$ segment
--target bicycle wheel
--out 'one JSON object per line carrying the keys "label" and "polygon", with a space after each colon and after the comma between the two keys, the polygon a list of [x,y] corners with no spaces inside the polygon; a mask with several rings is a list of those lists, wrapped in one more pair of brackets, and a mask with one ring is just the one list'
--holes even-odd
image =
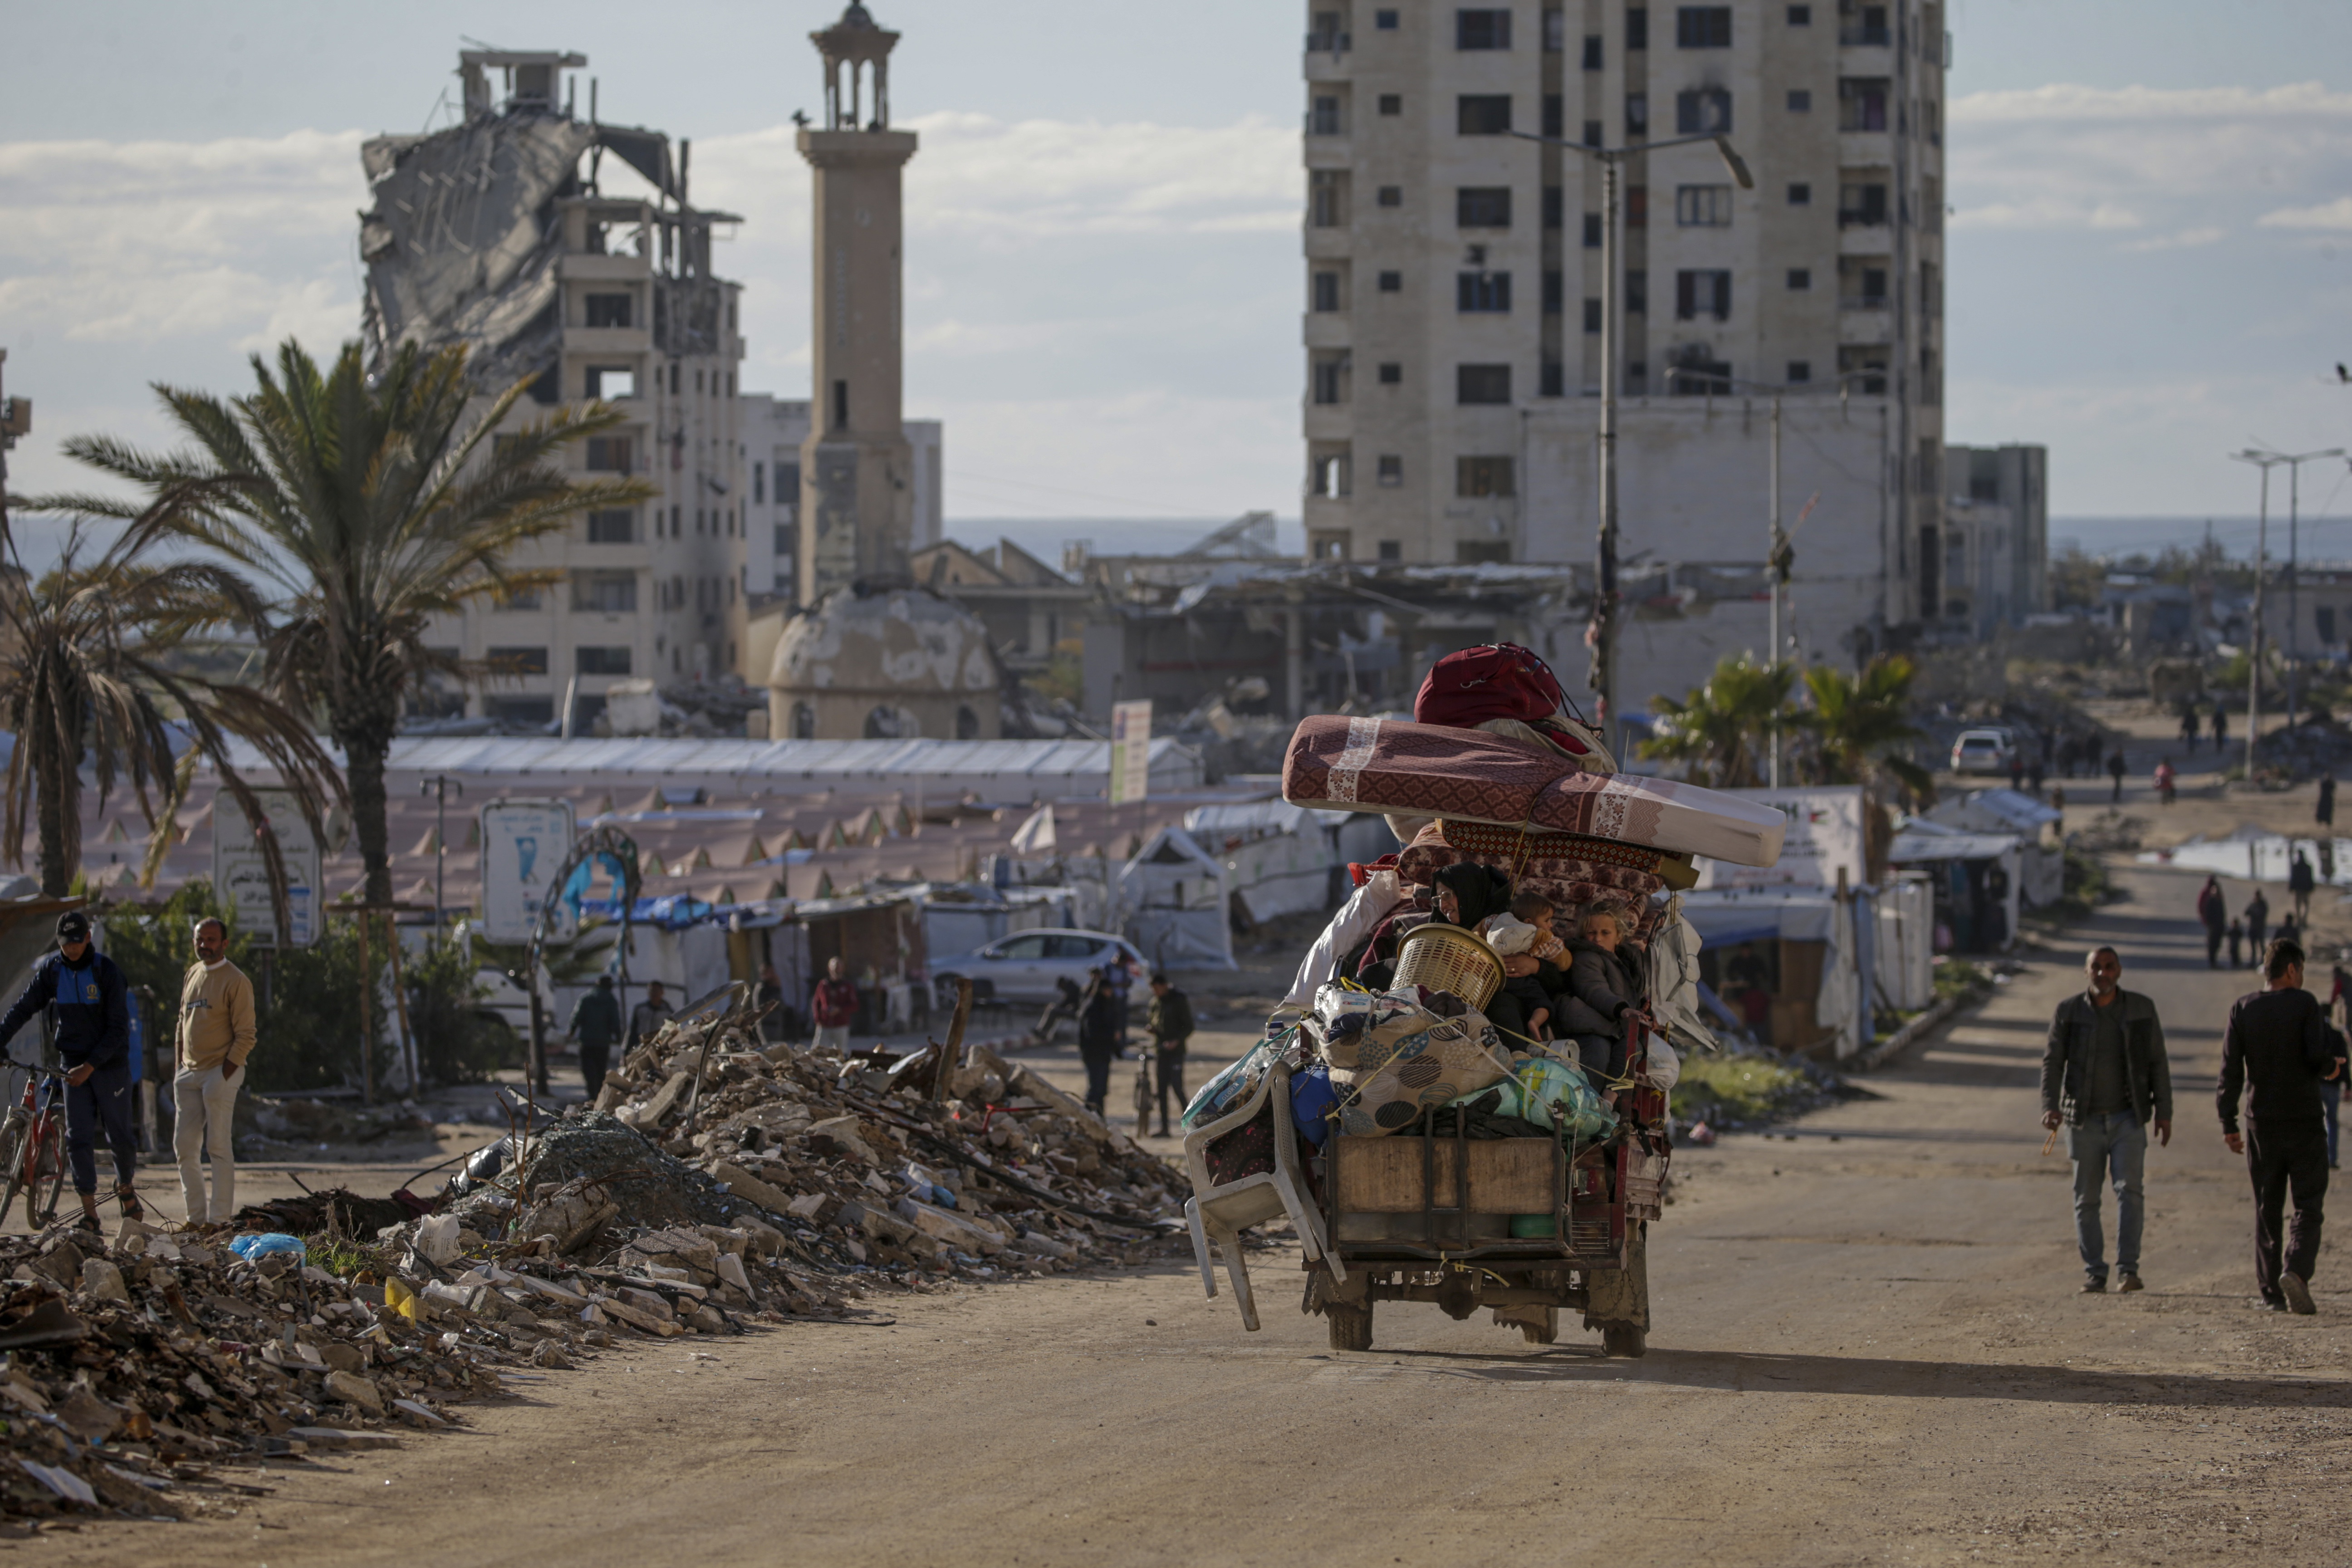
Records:
{"label": "bicycle wheel", "polygon": [[26,1195],[27,1225],[37,1231],[56,1219],[65,1179],[67,1162],[63,1147],[61,1120],[54,1110],[43,1113],[33,1131],[34,1179]]}
{"label": "bicycle wheel", "polygon": [[0,1194],[0,1219],[14,1207],[19,1193],[29,1185],[25,1159],[29,1120],[20,1110],[12,1110],[0,1128],[0,1171],[6,1173],[5,1194]]}

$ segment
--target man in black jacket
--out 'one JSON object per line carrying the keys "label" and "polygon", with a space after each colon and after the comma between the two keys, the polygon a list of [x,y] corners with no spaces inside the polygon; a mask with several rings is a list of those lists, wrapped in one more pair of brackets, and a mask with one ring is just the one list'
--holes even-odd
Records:
{"label": "man in black jacket", "polygon": [[91,944],[89,919],[79,910],[59,915],[56,927],[58,949],[37,963],[29,985],[0,1020],[0,1047],[5,1047],[24,1025],[47,1009],[50,1015],[54,1042],[65,1080],[66,1148],[82,1211],[81,1228],[100,1236],[93,1133],[102,1127],[114,1160],[118,1199],[126,1218],[143,1215],[133,1186],[136,1142],[132,1128],[127,983],[119,968]]}
{"label": "man in black jacket", "polygon": [[[2228,1149],[2246,1156],[2256,1201],[2255,1266],[2262,1307],[2307,1315],[2315,1310],[2308,1285],[2319,1247],[2327,1180],[2325,1109],[2319,1087],[2323,1080],[2341,1080],[2346,1064],[2328,1041],[2320,1004],[2303,987],[2305,954],[2298,945],[2282,939],[2271,942],[2263,963],[2269,989],[2241,997],[2230,1011],[2216,1104]],[[2281,1243],[2284,1202],[2291,1189],[2296,1213]],[[2239,1119],[2241,1093],[2249,1089],[2242,1138]]]}
{"label": "man in black jacket", "polygon": [[2120,989],[2121,960],[2115,948],[2102,946],[2086,956],[2087,990],[2059,1004],[2051,1025],[2042,1069],[2041,1095],[2045,1129],[2066,1125],[2074,1173],[2074,1200],[2078,1248],[2086,1274],[2084,1293],[2103,1293],[2108,1281],[2100,1213],[2102,1183],[2111,1176],[2117,1196],[2117,1268],[2119,1291],[2140,1290],[2139,1258],[2143,1222],[2143,1171],[2150,1118],[2160,1144],[2168,1144],[2173,1109],[2168,1063],[2160,1019],[2147,996]]}

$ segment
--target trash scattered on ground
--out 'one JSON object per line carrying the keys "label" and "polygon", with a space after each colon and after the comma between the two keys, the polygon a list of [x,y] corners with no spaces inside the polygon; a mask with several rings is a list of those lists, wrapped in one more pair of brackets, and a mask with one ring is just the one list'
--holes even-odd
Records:
{"label": "trash scattered on ground", "polygon": [[756,1321],[890,1322],[855,1301],[873,1289],[937,1289],[945,1279],[1003,1280],[1129,1258],[1178,1228],[1177,1173],[1031,1070],[975,1047],[936,1084],[944,1051],[814,1056],[758,1038],[756,1008],[741,1004],[668,1026],[609,1076],[601,1100],[484,1151],[436,1197],[320,1192],[246,1208],[230,1227],[167,1233],[128,1219],[111,1241],[66,1227],[0,1243],[0,1531],[89,1512],[174,1520],[221,1510],[269,1490],[256,1470],[455,1426],[459,1402],[497,1395],[623,1339],[736,1334]]}

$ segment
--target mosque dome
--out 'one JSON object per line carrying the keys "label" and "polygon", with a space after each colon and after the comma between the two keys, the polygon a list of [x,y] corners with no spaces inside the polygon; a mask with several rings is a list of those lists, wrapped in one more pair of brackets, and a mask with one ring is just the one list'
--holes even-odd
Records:
{"label": "mosque dome", "polygon": [[780,636],[770,676],[772,735],[790,739],[995,738],[1001,731],[1001,674],[984,623],[953,602],[917,585],[866,589],[853,586],[835,590],[786,624]]}

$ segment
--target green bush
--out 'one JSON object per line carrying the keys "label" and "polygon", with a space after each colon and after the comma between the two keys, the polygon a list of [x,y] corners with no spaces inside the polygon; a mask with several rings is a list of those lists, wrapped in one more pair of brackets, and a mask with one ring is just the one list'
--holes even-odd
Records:
{"label": "green bush", "polygon": [[500,1068],[520,1064],[522,1042],[504,1019],[485,1013],[477,1005],[485,993],[478,981],[475,957],[467,945],[446,942],[434,943],[424,959],[403,961],[410,1025],[416,1037],[421,1071],[430,1085],[482,1082]]}

